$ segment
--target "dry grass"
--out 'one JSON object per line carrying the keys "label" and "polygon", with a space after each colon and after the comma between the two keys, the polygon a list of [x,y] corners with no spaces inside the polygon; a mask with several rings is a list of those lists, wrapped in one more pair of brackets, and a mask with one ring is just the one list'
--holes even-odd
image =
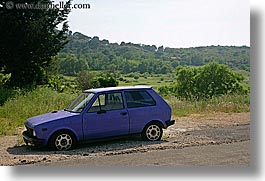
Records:
{"label": "dry grass", "polygon": [[[15,135],[19,133],[18,128],[23,126],[24,122],[27,118],[32,117],[36,115],[42,114],[56,110],[64,109],[78,94],[66,93],[59,93],[48,88],[44,87],[40,87],[29,92],[20,93],[7,100],[0,108],[0,135]],[[195,101],[186,101],[180,100],[174,97],[165,98],[172,108],[173,116],[186,116],[192,114],[207,114],[217,112],[231,113],[234,112],[250,112],[250,96],[246,95],[227,95],[207,100]]]}
{"label": "dry grass", "polygon": [[167,98],[167,101],[170,105],[173,111],[173,114],[179,116],[185,116],[191,114],[197,113],[201,114],[217,112],[231,113],[234,112],[238,113],[239,112],[249,112],[250,110],[250,96],[248,95],[223,95],[225,96],[216,97],[212,99],[203,100],[197,101],[188,101],[180,100],[174,97]]}
{"label": "dry grass", "polygon": [[13,97],[5,102],[0,108],[0,135],[13,135],[17,134],[17,127],[23,126],[24,122],[27,118],[42,114],[56,110],[64,109],[77,95],[68,93],[59,93],[48,88],[44,87],[40,87],[28,93],[18,94]]}

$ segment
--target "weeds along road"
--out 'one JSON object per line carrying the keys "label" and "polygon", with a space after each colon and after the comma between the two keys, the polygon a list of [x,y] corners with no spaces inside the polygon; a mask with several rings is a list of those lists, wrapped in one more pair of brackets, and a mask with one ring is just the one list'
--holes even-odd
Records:
{"label": "weeds along road", "polygon": [[157,166],[200,165],[233,165],[248,166],[250,162],[250,113],[217,113],[204,115],[200,114],[176,118],[176,124],[165,130],[161,141],[153,142],[143,141],[137,137],[83,145],[81,145],[72,150],[66,151],[50,151],[43,149],[37,149],[29,147],[21,142],[21,137],[17,136],[10,136],[0,137],[0,165],[25,165],[29,166],[44,165],[83,166],[105,166],[109,165],[126,166],[133,166],[152,165]]}

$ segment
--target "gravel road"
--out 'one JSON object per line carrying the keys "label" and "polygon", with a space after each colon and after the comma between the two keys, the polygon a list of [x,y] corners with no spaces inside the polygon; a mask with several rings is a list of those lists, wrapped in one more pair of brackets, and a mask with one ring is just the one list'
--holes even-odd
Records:
{"label": "gravel road", "polygon": [[[250,159],[249,155],[250,129],[250,113],[235,113],[231,114],[225,113],[216,113],[207,115],[197,114],[186,117],[176,118],[176,124],[163,131],[164,135],[161,141],[155,142],[142,141],[139,137],[131,137],[126,139],[122,139],[84,145],[80,145],[74,150],[60,152],[56,151],[50,151],[43,149],[36,149],[25,145],[20,136],[10,136],[0,137],[0,165],[74,165],[84,159],[83,165],[91,166],[98,165],[128,165],[132,166],[141,165],[245,165],[249,165]],[[150,162],[144,161],[138,163],[136,158],[148,158],[153,156],[161,159],[154,159]],[[222,160],[212,162],[218,158]],[[207,150],[210,156],[206,156]],[[205,153],[204,155],[197,153]]]}
{"label": "gravel road", "polygon": [[72,159],[61,161],[46,163],[42,163],[36,164],[42,166],[192,166],[249,166],[250,158],[249,141],[243,141],[245,142],[240,142],[228,144],[214,145],[200,146],[188,147],[181,149],[177,149],[155,150],[148,152],[143,152],[145,153],[138,152],[130,154],[125,154],[110,156],[89,156],[84,158]]}

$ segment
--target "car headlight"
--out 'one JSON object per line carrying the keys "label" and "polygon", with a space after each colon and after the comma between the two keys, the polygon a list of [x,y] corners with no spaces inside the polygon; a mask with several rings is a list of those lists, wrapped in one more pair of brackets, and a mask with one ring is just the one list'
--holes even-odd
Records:
{"label": "car headlight", "polygon": [[35,130],[33,130],[32,134],[35,138],[36,134]]}

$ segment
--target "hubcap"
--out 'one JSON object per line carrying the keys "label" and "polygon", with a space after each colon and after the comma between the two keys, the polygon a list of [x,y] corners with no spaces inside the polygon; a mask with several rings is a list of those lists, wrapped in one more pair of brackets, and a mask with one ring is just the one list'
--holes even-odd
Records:
{"label": "hubcap", "polygon": [[151,125],[147,128],[146,133],[146,135],[148,139],[149,140],[154,141],[158,139],[159,139],[161,132],[160,128],[158,127],[160,126],[155,125]]}
{"label": "hubcap", "polygon": [[55,145],[58,150],[68,150],[72,145],[72,139],[70,135],[66,134],[62,134],[58,136],[55,141]]}

